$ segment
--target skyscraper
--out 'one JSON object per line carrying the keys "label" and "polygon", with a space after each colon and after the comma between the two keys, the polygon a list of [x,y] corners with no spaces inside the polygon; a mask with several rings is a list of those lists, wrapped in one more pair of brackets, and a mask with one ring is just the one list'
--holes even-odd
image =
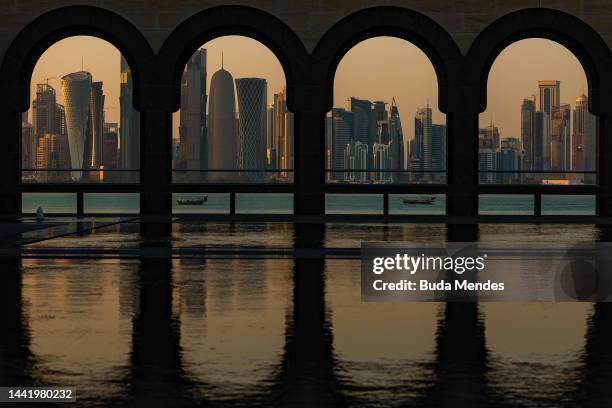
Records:
{"label": "skyscraper", "polygon": [[551,136],[550,127],[551,123],[549,119],[549,115],[545,112],[537,111],[535,117],[536,117],[535,146],[535,155],[536,161],[535,170],[550,170],[551,160],[550,156],[551,150]]}
{"label": "skyscraper", "polygon": [[[241,78],[236,80],[236,88],[238,103],[239,126],[238,139],[238,168],[244,170],[263,170],[266,153],[266,117],[267,95],[267,83],[265,79],[261,78]],[[252,180],[262,178],[263,173],[247,173],[248,178]]]}
{"label": "skyscraper", "polygon": [[70,164],[69,143],[66,135],[62,135],[46,133],[39,139],[36,154],[36,168],[47,169],[47,171],[37,172],[37,180],[43,182],[54,182],[69,181],[70,177],[69,173],[65,171],[52,171],[70,168]]}
{"label": "skyscraper", "polygon": [[[432,161],[431,170],[440,171],[446,169],[446,125],[432,124],[432,142],[431,155]],[[445,177],[443,173],[432,173],[432,178],[435,182],[444,183],[445,181]]]}
{"label": "skyscraper", "polygon": [[551,116],[554,107],[558,107],[560,104],[560,81],[552,80],[538,80],[539,92],[539,111],[544,112]]}
{"label": "skyscraper", "polygon": [[[133,83],[130,68],[125,58],[121,55],[120,66],[120,94],[119,98],[120,108],[119,139],[120,139],[119,154],[120,154],[119,165],[120,169],[138,169],[140,164],[139,150],[140,142],[140,114],[133,108]],[[130,174],[126,174],[124,178],[130,178]]]}
{"label": "skyscraper", "polygon": [[[404,145],[404,139],[399,112],[394,97],[391,103],[391,108],[389,124],[390,139],[392,144],[392,170],[405,170]],[[398,176],[402,178],[401,172]]]}
{"label": "skyscraper", "polygon": [[431,178],[431,174],[426,173],[432,169],[432,109],[428,106],[424,108],[417,109],[415,117],[415,132],[416,148],[419,150],[417,154],[422,163],[422,169],[425,173],[421,175],[421,179],[429,181]]}
{"label": "skyscraper", "polygon": [[481,129],[479,133],[479,148],[478,152],[479,168],[479,177],[480,183],[487,184],[494,183],[496,179],[496,174],[491,172],[492,171],[497,169],[496,164],[496,150],[494,147],[494,141],[492,137],[487,136],[488,132]]}
{"label": "skyscraper", "polygon": [[193,54],[187,63],[182,75],[181,88],[181,102],[179,132],[181,157],[180,166],[192,170],[207,170],[207,140],[206,107],[207,100],[206,87],[207,74],[206,67],[206,49],[200,48]]}
{"label": "skyscraper", "polygon": [[372,103],[368,100],[364,100],[352,97],[350,99],[350,110],[354,117],[354,135],[353,133],[354,140],[364,143],[371,147],[375,140],[376,119],[372,107]]}
{"label": "skyscraper", "polygon": [[570,108],[569,104],[561,104],[558,106],[554,107],[551,122],[551,170],[556,171],[562,171],[570,168],[569,161],[569,142],[571,137],[570,134]]}
{"label": "skyscraper", "polygon": [[276,149],[275,145],[276,141],[275,132],[275,117],[274,102],[268,104],[266,111],[266,167],[273,169],[276,167]]}
{"label": "skyscraper", "polygon": [[572,160],[572,169],[579,171],[591,171],[595,170],[595,144],[596,140],[595,129],[595,116],[588,111],[588,97],[583,94],[576,97],[575,108],[573,114]]}
{"label": "skyscraper", "polygon": [[36,91],[36,97],[32,104],[32,123],[36,137],[39,138],[46,133],[58,133],[56,122],[56,118],[57,114],[56,109],[56,92],[54,88],[47,84],[37,84]]}
{"label": "skyscraper", "polygon": [[354,141],[353,153],[354,155],[354,169],[356,170],[354,173],[354,180],[357,181],[364,182],[368,179],[367,175],[369,151],[370,151],[369,147],[364,143],[358,141]]}
{"label": "skyscraper", "polygon": [[535,125],[535,96],[531,98],[525,98],[521,106],[521,139],[524,151],[524,170],[535,170]]}
{"label": "skyscraper", "polygon": [[104,114],[104,105],[105,97],[103,93],[103,82],[92,82],[89,111],[89,139],[90,145],[88,150],[87,167],[96,168],[103,163],[103,150]]}
{"label": "skyscraper", "polygon": [[[276,156],[275,160],[277,169],[293,169],[293,131],[294,127],[293,118],[293,114],[287,109],[286,94],[286,89],[274,95],[274,100],[273,104],[274,110],[274,127],[275,149]],[[276,174],[282,177],[287,177],[288,173],[284,171]]]}
{"label": "skyscraper", "polygon": [[332,173],[332,178],[336,180],[345,180],[344,170],[349,170],[344,167],[344,153],[347,145],[351,144],[354,141],[352,140],[354,119],[353,113],[341,108],[332,108],[332,169],[337,172]]}
{"label": "skyscraper", "polygon": [[374,173],[372,178],[376,181],[381,182],[387,182],[392,179],[391,174],[386,170],[390,170],[391,163],[390,146],[389,144],[377,143],[376,141],[373,146],[373,157],[374,169],[378,171]]}
{"label": "skyscraper", "polygon": [[523,170],[521,166],[523,161],[522,154],[521,141],[516,138],[506,138],[501,140],[500,147],[497,153],[497,159],[496,168],[509,173],[505,173],[499,174],[498,181],[499,183],[508,184],[520,181],[520,173],[511,173],[514,171],[518,171]]}
{"label": "skyscraper", "polygon": [[62,77],[61,82],[61,86],[64,97],[66,120],[67,126],[68,144],[70,156],[70,167],[78,170],[71,172],[72,179],[80,179],[83,174],[82,170],[87,165],[86,160],[87,156],[85,148],[88,136],[88,119],[91,93],[92,91],[92,77],[90,73],[85,71],[79,71]]}
{"label": "skyscraper", "polygon": [[37,136],[35,135],[34,128],[31,124],[26,122],[22,122],[22,159],[21,163],[22,169],[32,169],[36,166],[36,162]]}
{"label": "skyscraper", "polygon": [[[237,151],[236,113],[235,112],[234,81],[232,75],[222,67],[214,73],[211,79],[208,117],[209,121],[208,156],[208,163],[209,169],[230,170],[236,170]],[[209,179],[220,180],[233,178],[233,173],[214,172],[209,175]]]}

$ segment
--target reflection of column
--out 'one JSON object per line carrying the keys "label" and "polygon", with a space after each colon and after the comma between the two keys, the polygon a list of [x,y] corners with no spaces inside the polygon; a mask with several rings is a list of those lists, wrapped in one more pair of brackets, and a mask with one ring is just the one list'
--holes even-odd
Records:
{"label": "reflection of column", "polygon": [[[612,399],[612,360],[612,325],[612,303],[596,303],[593,307],[593,313],[589,321],[586,336],[585,348],[582,357],[583,366],[581,383],[578,388],[581,389],[580,395],[581,401],[576,401],[576,405],[587,407],[594,407],[609,406]],[[600,230],[599,241],[606,242],[612,241],[612,227],[604,225],[597,226]]]}
{"label": "reflection of column", "polygon": [[[325,282],[324,269],[325,263],[323,257],[311,258],[301,258],[298,251],[294,265],[293,311],[287,322],[285,349],[278,381],[280,385],[280,395],[276,398],[275,406],[302,406],[306,407],[337,406],[343,405],[337,390],[337,381],[334,370],[335,361],[333,356],[332,331],[325,302]],[[296,250],[316,249],[316,245],[320,247],[324,234],[324,225],[296,225],[296,235],[295,244]]]}
{"label": "reflection of column", "polygon": [[456,303],[448,302],[445,307],[444,313],[440,319],[436,336],[436,361],[434,370],[436,381],[427,397],[429,405],[438,407],[475,406],[487,406],[487,352],[485,342],[484,326],[480,318],[478,303]]}
{"label": "reflection of column", "polygon": [[612,344],[612,303],[596,303],[594,306],[593,314],[589,322],[586,337],[585,349],[582,357],[583,365],[582,380],[579,388],[581,388],[581,401],[576,401],[578,406],[591,407],[598,407],[609,406],[612,401],[612,369],[612,349],[609,344]]}
{"label": "reflection of column", "polygon": [[[427,397],[428,405],[444,407],[467,406],[487,406],[487,353],[484,326],[480,316],[478,304],[474,302],[464,303],[447,302],[443,314],[440,319],[436,336],[436,356],[435,371],[436,381]],[[447,241],[452,242],[472,242],[478,238],[478,225],[447,225]]]}
{"label": "reflection of column", "polygon": [[133,405],[152,406],[176,406],[181,405],[185,398],[185,389],[187,382],[183,376],[180,346],[180,323],[172,316],[172,267],[171,258],[142,258],[138,276],[140,289],[138,311],[134,316],[133,323],[131,362],[131,373],[132,397],[137,402]]}
{"label": "reflection of column", "polygon": [[30,338],[23,311],[21,261],[17,258],[0,258],[0,269],[2,273],[2,281],[0,288],[0,386],[30,386],[34,384],[31,375],[33,362],[30,350]]}

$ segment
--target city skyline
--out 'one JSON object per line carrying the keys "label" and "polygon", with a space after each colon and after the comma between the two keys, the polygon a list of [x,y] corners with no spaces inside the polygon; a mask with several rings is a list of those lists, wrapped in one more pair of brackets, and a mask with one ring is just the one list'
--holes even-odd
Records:
{"label": "city skyline", "polygon": [[[412,121],[413,112],[418,113],[426,103],[430,111],[431,123],[443,126],[446,117],[437,110],[437,82],[432,65],[423,52],[412,44],[400,39],[388,37],[379,37],[364,41],[351,49],[339,63],[334,84],[334,105],[337,110],[346,106],[350,112],[354,100],[369,95],[367,99],[373,102],[374,111],[383,109],[388,117],[387,109],[375,107],[379,100],[392,100],[396,111],[400,108],[402,115],[396,114],[396,120],[403,131],[401,150],[405,169],[410,168],[410,145],[418,135]],[[259,146],[259,140],[254,144],[246,139],[253,139],[244,128],[245,121],[238,112],[248,106],[238,99],[237,84],[246,78],[264,80],[263,104],[267,107],[285,87],[284,74],[279,62],[271,51],[255,40],[238,36],[227,36],[210,41],[197,50],[196,54],[203,53],[203,74],[204,82],[200,85],[195,84],[193,72],[189,77],[189,83],[200,87],[200,106],[191,113],[178,111],[174,113],[173,138],[181,143],[181,148],[193,152],[185,168],[191,168],[194,163],[198,163],[198,168],[205,169],[210,158],[205,150],[208,129],[206,116],[210,114],[210,105],[206,99],[213,75],[208,75],[207,71],[215,72],[226,67],[228,56],[233,66],[227,68],[237,83],[232,85],[234,97],[234,111],[238,118],[235,126],[237,142],[235,158],[239,168],[246,168],[244,144],[250,144],[252,148],[265,153],[249,159],[249,163],[257,163],[261,156],[268,155],[268,164],[272,163],[270,156],[274,147],[269,144],[269,124],[263,125],[268,120],[269,114],[264,108],[262,114],[258,114],[257,125],[252,118],[250,126],[259,126],[267,141],[267,152]],[[489,107],[480,116],[480,128],[486,123],[494,124],[503,138],[521,138],[521,111],[510,105],[508,93],[503,98],[504,105],[498,114],[491,113],[499,106],[498,89],[520,82],[520,86],[513,86],[514,89],[531,89],[535,95],[538,87],[506,74],[501,82],[496,78],[513,65],[505,60],[516,59],[526,61],[525,52],[543,46],[547,50],[552,46],[555,55],[551,57],[545,52],[540,56],[543,61],[530,64],[529,76],[533,76],[544,70],[547,76],[537,78],[554,79],[557,89],[562,82],[564,94],[559,91],[554,96],[556,106],[561,102],[569,102],[563,114],[568,117],[573,109],[574,99],[571,95],[572,90],[586,87],[584,73],[573,55],[562,47],[547,40],[532,39],[518,42],[503,50],[492,66],[489,81]],[[110,44],[93,37],[80,36],[63,40],[49,48],[40,59],[33,75],[32,87],[38,86],[34,78],[40,78],[42,85],[63,77],[64,73],[58,71],[58,52],[66,52],[70,47],[78,45],[81,55],[80,61],[82,69],[86,69],[85,57],[94,59],[95,70],[91,74],[93,83],[104,88],[101,104],[105,106],[104,121],[110,123],[120,123],[119,110],[123,111],[117,95],[120,81],[124,82],[124,59],[113,76],[106,79],[109,62],[98,66],[95,60],[99,55],[89,55],[92,48],[106,46],[108,52],[114,51],[116,59],[122,60],[118,51]],[[92,144],[86,148],[88,156],[82,159],[92,165],[98,161],[96,151],[101,149],[102,122],[94,117],[95,122],[91,140],[84,141]],[[371,67],[380,51],[394,48],[392,63]],[[567,58],[566,64],[575,65],[572,75],[562,75],[560,80],[554,75],[559,69],[559,59]],[[199,132],[196,126],[190,125],[191,131],[186,127],[187,117],[194,117],[191,122],[198,121],[197,117],[202,110],[208,112],[200,118]],[[568,153],[567,158],[553,163],[553,168],[568,168],[570,157]],[[369,140],[368,167],[372,167],[374,158],[374,144]],[[50,60],[54,60],[51,65],[58,76],[49,77],[45,69]],[[182,102],[197,95],[190,96],[194,89],[182,89]],[[74,132],[68,128],[68,138],[71,146],[75,144]],[[57,92],[57,104],[65,103],[64,92]],[[423,151],[423,167],[431,160],[425,157],[429,152]],[[85,52],[82,41],[88,41],[92,47]],[[343,156],[338,151],[334,160],[337,165]],[[552,116],[552,103],[545,114]],[[192,136],[179,136],[187,131],[191,132]],[[72,161],[80,161],[71,153]],[[551,71],[549,64],[553,64],[557,67]],[[189,72],[189,61],[184,76]],[[245,58],[250,60],[251,64],[245,64]],[[557,144],[552,144],[551,149],[558,148]],[[405,99],[407,90],[411,98]],[[393,152],[393,156],[398,157],[399,152]],[[521,100],[531,93],[524,93]],[[199,156],[205,157],[200,164]],[[374,80],[363,80],[374,76]],[[539,105],[538,110],[546,111]],[[74,60],[64,62],[74,64]],[[355,119],[359,122],[359,113]],[[239,47],[242,52],[235,52]],[[401,100],[407,101],[405,106]],[[522,66],[527,64],[513,64]],[[485,121],[489,114],[489,121]],[[181,157],[186,157],[184,152]]]}

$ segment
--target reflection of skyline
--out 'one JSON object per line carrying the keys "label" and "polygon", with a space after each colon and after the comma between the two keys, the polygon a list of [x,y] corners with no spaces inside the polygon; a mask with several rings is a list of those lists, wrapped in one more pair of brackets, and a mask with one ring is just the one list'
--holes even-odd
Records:
{"label": "reflection of skyline", "polygon": [[[76,334],[97,335],[99,342],[107,342],[108,336],[121,336],[120,347],[98,347],[92,367],[106,367],[104,380],[90,375],[77,360],[72,363],[70,374],[98,386],[109,380],[114,385],[102,387],[107,393],[121,394],[126,371],[131,373],[131,391],[146,390],[156,383],[162,399],[165,392],[182,401],[228,399],[258,401],[289,401],[304,398],[314,401],[337,401],[339,397],[366,403],[372,396],[383,395],[385,402],[435,401],[441,404],[451,404],[466,398],[481,406],[500,403],[500,392],[508,402],[529,402],[533,396],[524,394],[533,372],[522,369],[524,359],[546,362],[546,371],[565,367],[584,352],[577,368],[586,382],[568,384],[574,377],[562,373],[537,379],[541,389],[557,390],[536,396],[554,405],[558,397],[578,401],[586,395],[598,401],[607,401],[606,382],[595,379],[605,368],[606,310],[581,304],[569,304],[558,310],[551,306],[523,305],[522,313],[513,313],[515,305],[495,304],[496,311],[473,304],[455,305],[381,304],[377,311],[389,310],[384,319],[359,303],[359,282],[344,259],[333,260],[337,267],[325,268],[321,259],[208,259],[203,269],[201,259],[182,259],[174,261],[155,259],[127,262],[109,262],[83,277],[85,260],[39,260],[26,262],[23,290],[14,290],[19,298],[4,297],[26,305],[16,332],[27,330],[31,339],[24,343],[20,336],[3,337],[2,350],[16,350],[25,344],[25,357],[32,349],[35,357],[30,374],[37,378],[44,372],[62,373],[65,368],[65,357],[41,358],[40,349],[59,340],[72,352],[80,346],[78,353],[89,353],[90,342],[77,339]],[[321,233],[309,233],[299,226],[296,245],[315,246]],[[68,324],[80,329],[71,334],[44,331],[44,324]],[[548,350],[549,333],[568,331],[561,348]],[[117,314],[128,292],[138,306]],[[391,392],[380,379],[381,371],[395,374]],[[507,330],[501,312],[513,318],[514,329]],[[84,399],[92,397],[89,386],[79,385]],[[405,240],[427,232],[407,229]],[[392,238],[396,233],[380,228],[381,237]],[[565,395],[562,391],[577,386],[578,394]],[[579,327],[567,323],[568,312],[573,316]],[[91,326],[77,326],[84,319],[91,319]],[[7,378],[7,366],[1,367],[0,376]],[[537,325],[545,316],[548,320],[545,328]],[[140,393],[130,401],[145,402]],[[92,278],[99,279],[93,287],[86,284]],[[83,282],[65,279],[79,275]],[[2,316],[6,324],[14,314]],[[101,306],[115,311],[100,313]],[[222,287],[232,286],[230,296]],[[265,225],[255,230],[264,235]],[[326,386],[335,382],[333,392]],[[371,349],[362,354],[359,347]],[[127,359],[129,346],[133,357]],[[363,314],[355,307],[365,307]],[[46,296],[51,290],[56,297]]]}

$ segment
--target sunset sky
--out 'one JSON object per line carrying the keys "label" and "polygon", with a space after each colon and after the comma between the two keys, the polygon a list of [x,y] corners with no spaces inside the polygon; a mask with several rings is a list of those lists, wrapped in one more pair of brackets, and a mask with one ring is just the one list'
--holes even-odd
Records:
{"label": "sunset sky", "polygon": [[[388,102],[395,97],[399,110],[406,139],[412,138],[414,133],[413,117],[416,109],[429,103],[433,110],[433,123],[444,123],[444,115],[437,110],[438,98],[436,77],[433,67],[423,52],[409,42],[391,37],[378,37],[362,42],[349,51],[338,66],[334,86],[334,106],[347,107],[347,99],[351,96]],[[518,42],[505,49],[493,65],[489,78],[488,107],[481,115],[481,126],[487,125],[491,119],[500,129],[502,137],[520,137],[520,106],[523,98],[537,92],[537,81],[543,79],[561,80],[561,100],[573,106],[576,96],[587,90],[586,77],[577,59],[561,45],[545,39],[530,39]],[[35,97],[36,83],[44,83],[46,77],[58,93],[58,103],[64,103],[58,77],[80,70],[82,62],[84,69],[91,72],[94,80],[103,81],[106,98],[106,122],[119,122],[119,51],[107,42],[93,37],[79,36],[63,40],[50,47],[41,57],[33,72],[31,99]],[[256,41],[246,37],[229,36],[216,39],[204,45],[208,52],[207,65],[207,82],[221,65],[221,54],[224,54],[224,66],[235,78],[248,77],[262,77],[268,80],[268,100],[285,86],[285,78],[281,65],[270,50]],[[177,136],[178,117],[175,113],[174,135]]]}

